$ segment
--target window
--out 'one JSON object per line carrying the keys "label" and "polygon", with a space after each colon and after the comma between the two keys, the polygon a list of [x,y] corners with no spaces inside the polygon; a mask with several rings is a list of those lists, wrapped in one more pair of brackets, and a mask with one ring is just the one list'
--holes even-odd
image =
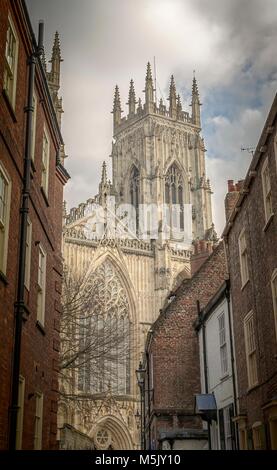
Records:
{"label": "window", "polygon": [[30,277],[31,257],[31,251],[32,231],[32,224],[29,218],[28,217],[27,224],[26,244],[25,264],[25,286],[29,291],[30,283]]}
{"label": "window", "polygon": [[7,257],[8,245],[9,217],[10,208],[11,188],[11,183],[8,175],[0,163],[0,271],[4,274],[6,274]]}
{"label": "window", "polygon": [[48,190],[49,170],[49,165],[50,147],[50,143],[48,134],[45,128],[44,130],[43,139],[42,160],[42,166],[41,185],[42,187],[46,196],[48,195]]}
{"label": "window", "polygon": [[36,392],[36,401],[35,420],[34,441],[34,449],[39,451],[42,447],[42,434],[43,414],[43,395],[44,394]]}
{"label": "window", "polygon": [[20,376],[19,379],[18,403],[17,417],[16,438],[16,449],[19,450],[22,448],[22,440],[23,426],[24,406],[25,385],[25,381],[24,377]]}
{"label": "window", "polygon": [[245,345],[246,353],[247,367],[248,379],[248,383],[249,387],[253,387],[258,383],[257,368],[256,340],[255,339],[254,316],[252,311],[245,317],[244,322]]}
{"label": "window", "polygon": [[264,428],[262,423],[260,422],[255,422],[252,427],[253,442],[253,446],[255,450],[260,450],[264,449]]}
{"label": "window", "polygon": [[[77,336],[78,346],[78,388],[80,392],[91,393],[104,393],[110,388],[115,395],[127,395],[131,393],[131,324],[129,316],[129,303],[126,290],[118,273],[112,262],[107,260],[92,273],[86,288],[89,293],[87,316],[82,315],[77,322],[79,326]],[[94,303],[90,302],[91,293],[93,293]]]}
{"label": "window", "polygon": [[8,97],[13,108],[15,107],[16,89],[17,68],[18,56],[18,41],[14,25],[10,16],[9,15],[8,22],[8,26],[6,39],[5,54],[4,77],[4,89]]}
{"label": "window", "polygon": [[233,403],[219,410],[219,418],[218,422],[219,424],[220,446],[220,450],[230,450],[235,449],[235,433],[234,426],[232,420],[234,414],[234,410]]}
{"label": "window", "polygon": [[130,180],[131,182],[130,186],[131,204],[134,208],[136,212],[136,230],[138,234],[139,228],[139,172],[138,170],[134,165],[131,172]]}
{"label": "window", "polygon": [[219,316],[218,320],[219,326],[219,340],[220,350],[221,368],[221,372],[223,376],[227,373],[228,369],[227,348],[226,338],[225,325],[225,320],[224,313],[223,313]]}
{"label": "window", "polygon": [[266,222],[268,221],[273,212],[272,201],[272,194],[271,187],[270,172],[269,167],[268,158],[265,159],[262,169],[262,178],[263,196],[264,200],[265,218]]}
{"label": "window", "polygon": [[34,91],[33,98],[33,106],[34,110],[32,116],[32,122],[31,131],[32,129],[31,138],[31,158],[34,163],[35,155],[35,148],[36,130],[36,124],[37,106],[37,98],[35,93]]}
{"label": "window", "polygon": [[166,174],[165,181],[165,202],[169,207],[169,215],[170,217],[169,224],[171,228],[171,237],[174,237],[173,232],[177,233],[184,229],[184,211],[183,188],[183,182],[180,171],[174,163],[168,170]]}
{"label": "window", "polygon": [[38,287],[37,310],[37,319],[40,323],[43,327],[44,325],[45,313],[45,298],[46,276],[46,254],[43,249],[41,245],[39,247],[39,255],[38,278]]}
{"label": "window", "polygon": [[248,262],[248,258],[247,247],[245,229],[243,229],[239,236],[239,252],[240,258],[241,278],[242,286],[244,286],[249,279]]}
{"label": "window", "polygon": [[277,267],[272,274],[271,283],[272,290],[273,308],[275,324],[276,340],[277,338]]}

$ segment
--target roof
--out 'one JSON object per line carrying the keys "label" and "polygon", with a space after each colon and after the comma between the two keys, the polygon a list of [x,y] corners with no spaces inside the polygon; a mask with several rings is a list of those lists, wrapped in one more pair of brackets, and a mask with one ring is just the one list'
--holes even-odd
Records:
{"label": "roof", "polygon": [[[210,255],[193,275],[190,279],[185,279],[172,293],[171,291],[169,295],[174,298],[174,299],[162,308],[158,317],[155,322],[154,321],[147,335],[145,349],[148,350],[151,340],[153,334],[158,327],[161,321],[165,316],[168,309],[171,305],[175,301],[175,297],[181,289],[183,287],[189,287],[192,281],[197,278],[200,273],[205,269],[207,265],[216,254],[222,249],[223,245],[223,241],[221,241]],[[168,301],[168,296],[167,299]]]}

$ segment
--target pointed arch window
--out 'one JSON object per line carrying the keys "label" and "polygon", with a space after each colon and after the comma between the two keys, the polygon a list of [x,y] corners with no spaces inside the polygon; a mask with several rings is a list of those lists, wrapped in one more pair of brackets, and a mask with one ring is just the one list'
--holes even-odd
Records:
{"label": "pointed arch window", "polygon": [[130,193],[131,205],[135,208],[136,214],[136,225],[138,231],[139,223],[139,171],[137,167],[133,166],[130,177]]}
{"label": "pointed arch window", "polygon": [[126,290],[112,262],[107,260],[95,270],[86,289],[89,289],[92,300],[88,307],[88,311],[84,313],[84,320],[80,326],[80,350],[85,352],[80,354],[80,366],[78,372],[78,388],[80,392],[89,393],[102,393],[110,389],[116,395],[125,395],[130,393],[131,322],[129,316],[129,305]]}
{"label": "pointed arch window", "polygon": [[[169,207],[170,220],[171,234],[173,228],[180,228],[182,231],[184,228],[184,199],[183,180],[180,172],[177,166],[173,163],[168,170],[165,177],[165,202]],[[174,209],[172,205],[179,205],[179,211]]]}

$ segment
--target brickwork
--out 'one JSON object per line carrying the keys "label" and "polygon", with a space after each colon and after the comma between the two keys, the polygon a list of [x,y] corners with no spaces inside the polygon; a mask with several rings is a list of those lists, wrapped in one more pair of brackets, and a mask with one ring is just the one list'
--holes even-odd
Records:
{"label": "brickwork", "polygon": [[186,280],[175,292],[175,297],[168,306],[164,308],[149,334],[146,349],[148,379],[151,389],[151,373],[153,377],[153,390],[151,394],[150,406],[146,407],[147,424],[146,429],[151,428],[151,436],[147,435],[148,445],[154,441],[157,448],[160,432],[166,430],[201,429],[201,421],[194,414],[194,394],[200,393],[200,377],[198,340],[194,328],[194,323],[197,318],[197,300],[200,304],[200,308],[204,307],[221,285],[226,276],[226,269],[224,248],[221,242],[214,250],[190,280]]}
{"label": "brickwork", "polygon": [[[36,66],[35,90],[38,100],[37,107],[36,136],[34,164],[32,170],[29,217],[32,223],[31,265],[30,276],[30,290],[25,289],[25,313],[23,325],[20,373],[25,379],[25,398],[22,449],[34,449],[35,392],[41,392],[44,396],[43,421],[42,449],[52,449],[56,447],[57,411],[57,369],[59,342],[58,328],[60,312],[58,307],[60,303],[62,267],[61,248],[61,237],[63,186],[66,180],[66,173],[57,164],[56,157],[62,142],[59,130],[54,115],[54,111],[47,92],[47,87],[41,66]],[[15,323],[14,312],[14,304],[16,300],[19,244],[21,194],[23,182],[23,171],[25,144],[25,115],[24,108],[27,103],[28,75],[27,59],[31,52],[31,34],[21,0],[10,1],[5,0],[1,2],[0,30],[0,160],[11,180],[12,190],[9,226],[9,234],[6,275],[0,274],[0,450],[8,447],[9,412],[11,393],[12,359]],[[3,89],[5,49],[8,21],[8,13],[12,16],[19,42],[18,68],[17,77],[15,108],[13,112]],[[42,245],[47,255],[45,326],[41,329],[37,324],[38,262],[39,243]],[[42,145],[44,124],[48,129],[50,140],[49,193],[48,200],[43,196],[41,188]]]}
{"label": "brickwork", "polygon": [[[271,281],[272,274],[277,267],[277,175],[276,120],[277,104],[276,97],[245,180],[238,194],[236,206],[231,215],[231,224],[225,228],[225,237],[230,275],[237,370],[238,382],[239,414],[245,417],[249,444],[251,447],[252,435],[252,427],[256,422],[265,425],[263,432],[262,447],[271,448],[270,429],[263,408],[277,396],[277,364],[276,357],[277,349]],[[258,383],[255,387],[249,388],[246,363],[246,354],[244,332],[244,317],[253,310],[254,319],[256,351],[258,374]],[[266,225],[262,180],[262,168],[266,158],[268,159],[272,196],[273,215]],[[242,229],[245,229],[249,275],[249,281],[242,287],[238,239]],[[230,194],[230,189],[227,198]]]}

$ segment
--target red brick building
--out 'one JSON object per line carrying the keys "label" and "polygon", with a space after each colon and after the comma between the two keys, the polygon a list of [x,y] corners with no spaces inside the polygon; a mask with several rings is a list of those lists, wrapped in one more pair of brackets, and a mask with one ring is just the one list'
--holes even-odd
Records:
{"label": "red brick building", "polygon": [[[56,96],[59,86],[60,54],[58,37],[56,35],[52,56],[51,73],[46,73],[44,61],[34,53],[38,50],[24,1],[18,0],[1,0],[0,21],[0,378],[0,449],[8,449],[13,405],[12,396],[16,391],[16,380],[18,380],[18,408],[16,414],[16,449],[50,449],[56,446],[58,380],[57,371],[59,344],[59,323],[62,267],[61,244],[63,187],[69,176],[63,166],[63,142],[59,125],[61,102]],[[23,250],[25,257],[23,276],[19,276],[19,268],[22,263],[22,252],[20,255],[20,241],[22,234],[23,212],[27,213],[27,220]],[[16,332],[21,338],[19,380],[16,371]],[[34,90],[30,89],[32,60],[34,64]],[[24,280],[23,300],[18,294]],[[30,174],[30,193],[25,182]],[[26,160],[29,160],[30,173],[26,172]],[[28,94],[32,105],[28,107]],[[22,319],[21,335],[19,326]]]}
{"label": "red brick building", "polygon": [[229,181],[229,186],[226,202],[226,211],[229,218],[224,233],[229,268],[233,313],[235,348],[237,366],[239,413],[236,419],[239,431],[241,449],[277,449],[277,251],[277,95],[276,95],[244,182],[239,182],[238,186]]}
{"label": "red brick building", "polygon": [[[183,282],[171,296],[156,322],[152,326],[147,338],[145,360],[146,377],[143,392],[145,396],[144,431],[144,443],[147,448],[182,449],[200,449],[207,446],[207,431],[203,430],[201,419],[195,415],[194,404],[194,398],[195,394],[201,393],[198,338],[194,326],[200,308],[203,308],[219,289],[226,276],[226,267],[223,243],[220,243],[210,255],[208,247],[202,246],[207,258],[202,258],[202,264],[190,279]],[[198,260],[200,256],[200,245],[196,254]]]}

